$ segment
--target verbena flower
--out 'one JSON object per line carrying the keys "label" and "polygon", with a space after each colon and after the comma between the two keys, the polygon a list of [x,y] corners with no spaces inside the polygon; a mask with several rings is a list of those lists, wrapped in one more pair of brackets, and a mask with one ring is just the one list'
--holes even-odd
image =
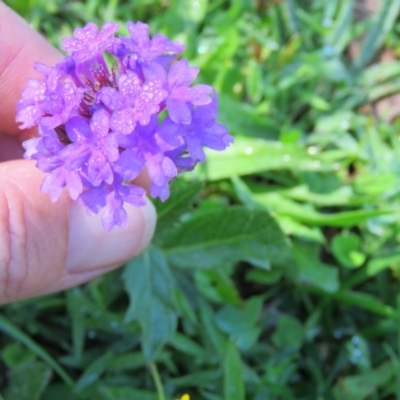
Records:
{"label": "verbena flower", "polygon": [[127,224],[127,215],[124,209],[125,202],[139,207],[145,204],[145,190],[131,183],[145,167],[151,180],[150,195],[165,200],[169,197],[169,184],[179,173],[193,169],[197,163],[205,161],[204,147],[223,151],[233,140],[224,126],[216,122],[218,105],[216,93],[211,86],[200,84],[192,85],[198,74],[198,68],[191,67],[186,59],[177,59],[185,47],[179,43],[171,41],[163,35],[156,35],[150,39],[148,24],[127,22],[129,37],[115,36],[119,26],[113,23],[107,23],[100,29],[92,23],[75,30],[72,38],[64,38],[62,49],[71,53],[54,66],[47,66],[36,62],[35,69],[43,76],[42,80],[30,79],[18,103],[16,120],[21,123],[20,128],[25,129],[38,125],[40,135],[24,142],[25,158],[36,160],[38,168],[47,173],[41,187],[42,191],[49,193],[52,201],[57,201],[65,187],[73,200],[78,200],[91,215],[102,211],[102,223],[106,230],[111,230],[115,225],[123,227]]}

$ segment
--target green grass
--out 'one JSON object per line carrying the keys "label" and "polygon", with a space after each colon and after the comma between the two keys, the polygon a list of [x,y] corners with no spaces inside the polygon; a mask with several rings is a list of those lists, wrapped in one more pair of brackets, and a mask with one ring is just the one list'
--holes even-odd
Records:
{"label": "green grass", "polygon": [[[0,322],[0,396],[5,400],[174,400],[188,392],[193,400],[400,400],[400,162],[399,121],[385,122],[385,116],[376,114],[374,102],[400,89],[400,61],[371,64],[382,45],[399,55],[399,0],[382,0],[380,12],[371,20],[355,22],[353,2],[341,0],[232,1],[78,0],[10,0],[6,1],[58,46],[61,37],[87,22],[141,20],[150,23],[153,33],[162,32],[187,44],[186,57],[201,68],[200,81],[215,85],[220,95],[220,121],[226,124],[237,142],[223,154],[209,152],[208,163],[174,182],[171,197],[165,204],[155,202],[160,217],[155,238],[148,251],[119,270],[71,291],[3,306]],[[360,54],[354,61],[349,58],[347,48],[356,38],[360,39]]]}

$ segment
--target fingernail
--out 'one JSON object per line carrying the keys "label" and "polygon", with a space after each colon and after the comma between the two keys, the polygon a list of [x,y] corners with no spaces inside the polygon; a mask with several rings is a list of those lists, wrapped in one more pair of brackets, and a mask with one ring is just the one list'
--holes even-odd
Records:
{"label": "fingernail", "polygon": [[92,216],[88,215],[82,206],[75,202],[71,202],[69,218],[69,239],[66,266],[67,272],[81,272],[121,265],[128,260],[141,253],[149,245],[155,229],[156,214],[155,209],[151,202],[147,200],[146,206],[140,207],[135,207],[128,204],[124,206],[128,216],[128,226],[122,229],[118,227],[114,227],[111,232],[105,231],[101,223],[101,219],[100,215]]}

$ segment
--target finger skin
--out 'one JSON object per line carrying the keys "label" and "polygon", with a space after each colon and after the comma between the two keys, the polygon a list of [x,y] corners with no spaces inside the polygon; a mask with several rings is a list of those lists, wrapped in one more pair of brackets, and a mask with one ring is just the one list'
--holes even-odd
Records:
{"label": "finger skin", "polygon": [[34,167],[33,161],[19,160],[0,164],[0,303],[5,303],[19,299],[36,296],[77,285],[120,265],[143,251],[150,241],[155,229],[155,208],[149,203],[147,207],[132,207],[128,210],[129,218],[128,227],[124,229],[116,228],[110,233],[102,230],[100,218],[86,216],[82,207],[71,201],[66,194],[57,203],[50,203],[48,195],[41,193],[39,187],[44,175]]}
{"label": "finger skin", "polygon": [[2,134],[18,135],[21,134],[15,121],[16,104],[29,77],[38,77],[38,75],[33,69],[34,62],[39,61],[49,65],[53,65],[59,61],[61,56],[45,39],[36,32],[30,28],[26,22],[8,7],[0,1],[0,47],[1,51],[0,64],[0,97],[1,101],[0,114],[1,125],[0,130]]}

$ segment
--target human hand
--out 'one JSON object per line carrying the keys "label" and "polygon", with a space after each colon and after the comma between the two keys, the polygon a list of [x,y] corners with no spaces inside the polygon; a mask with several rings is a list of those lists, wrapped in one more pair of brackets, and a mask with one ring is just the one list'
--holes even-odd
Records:
{"label": "human hand", "polygon": [[[40,192],[40,185],[44,175],[35,166],[35,162],[21,159],[23,151],[21,145],[22,141],[35,134],[33,130],[23,131],[19,130],[15,121],[15,112],[16,104],[29,76],[35,76],[32,63],[39,61],[49,65],[55,64],[60,58],[59,53],[27,25],[28,24],[0,1],[0,179],[0,304],[52,292],[74,286],[87,281],[120,265],[125,261],[139,254],[149,243],[154,231],[156,218],[154,208],[149,201],[145,207],[136,208],[127,204],[126,208],[129,218],[128,226],[124,229],[115,229],[111,232],[106,232],[102,227],[99,215],[92,217],[87,216],[85,210],[65,195],[57,203],[51,203],[48,195]],[[136,183],[146,187],[146,178],[142,177]]]}

